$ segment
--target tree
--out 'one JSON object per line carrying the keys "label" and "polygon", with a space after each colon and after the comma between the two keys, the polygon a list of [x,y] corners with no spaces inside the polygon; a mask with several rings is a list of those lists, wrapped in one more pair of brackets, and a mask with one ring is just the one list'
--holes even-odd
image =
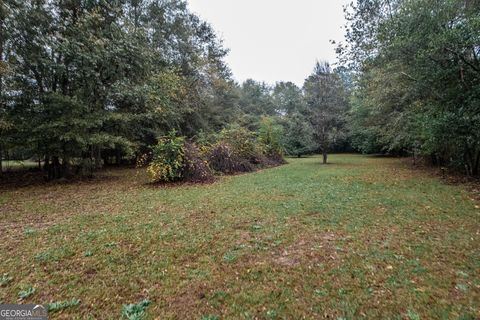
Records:
{"label": "tree", "polygon": [[235,87],[223,58],[227,52],[209,25],[188,11],[186,2],[178,0],[70,1],[30,0],[24,1],[8,0],[1,3],[0,40],[0,133],[2,137],[0,144],[0,159],[4,149],[24,149],[42,159],[49,178],[53,179],[80,172],[90,174],[104,163],[110,163],[113,156],[119,164],[122,158],[133,158],[145,152],[156,142],[156,138],[174,129],[189,137],[203,129],[220,129],[232,120],[236,96]]}
{"label": "tree", "polygon": [[317,140],[323,156],[323,163],[327,164],[327,156],[330,149],[344,134],[344,119],[347,108],[347,104],[344,87],[341,79],[338,74],[332,71],[329,64],[325,62],[317,62],[313,72],[305,81],[303,88],[306,102],[310,113],[310,119],[315,132],[315,137]]}
{"label": "tree", "polygon": [[428,157],[435,163],[461,169],[469,175],[478,175],[480,162],[480,108],[480,62],[479,58],[480,28],[480,3],[476,1],[434,1],[426,0],[402,1],[358,0],[348,12],[347,45],[339,45],[340,58],[355,69],[357,78],[354,95],[355,109],[351,110],[352,132],[355,137],[354,144],[365,151],[372,141],[385,152],[407,153]]}
{"label": "tree", "polygon": [[271,117],[262,117],[260,127],[258,133],[258,139],[262,147],[264,148],[263,153],[270,159],[278,161],[283,163],[284,147],[282,143],[283,128],[277,122],[275,118]]}
{"label": "tree", "polygon": [[8,70],[8,66],[5,60],[5,56],[4,49],[7,41],[8,33],[6,29],[6,25],[5,20],[7,19],[10,8],[10,2],[2,2],[0,5],[0,176],[3,172],[2,159],[3,161],[3,152],[5,141],[5,133],[9,126],[6,116],[6,107],[4,99],[4,74],[6,74]]}
{"label": "tree", "polygon": [[306,113],[306,107],[301,88],[297,87],[294,83],[290,82],[277,82],[273,90],[272,97],[273,102],[278,113],[287,115],[291,115],[297,113]]}
{"label": "tree", "polygon": [[284,126],[285,127],[284,142],[285,149],[288,155],[300,157],[303,155],[313,152],[317,147],[317,146],[314,140],[314,131],[309,121],[301,113],[295,113],[290,115],[286,118],[286,122]]}
{"label": "tree", "polygon": [[251,79],[247,79],[241,86],[239,90],[239,100],[238,102],[240,110],[245,114],[253,117],[258,120],[260,116],[270,115],[274,115],[277,113],[274,104],[272,100],[271,91],[271,87],[263,82],[258,82]]}

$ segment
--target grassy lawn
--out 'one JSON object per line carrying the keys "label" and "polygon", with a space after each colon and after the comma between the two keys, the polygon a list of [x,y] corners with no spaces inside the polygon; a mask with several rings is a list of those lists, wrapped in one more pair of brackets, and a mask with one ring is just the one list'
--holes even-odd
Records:
{"label": "grassy lawn", "polygon": [[2,167],[3,171],[10,171],[25,170],[31,168],[37,168],[38,166],[38,162],[33,161],[29,160],[2,160]]}
{"label": "grassy lawn", "polygon": [[22,303],[66,302],[51,313],[51,319],[119,319],[122,314],[122,305],[148,300],[152,302],[146,309],[146,319],[218,319],[330,319],[478,319],[480,312],[480,205],[463,186],[446,185],[441,181],[418,170],[413,170],[396,159],[368,157],[356,155],[333,155],[329,159],[333,164],[321,166],[319,157],[291,159],[287,165],[250,174],[220,178],[215,184],[172,187],[155,187],[145,184],[147,177],[134,169],[114,170],[104,173],[105,177],[96,181],[0,190],[0,302],[17,303],[22,292]]}

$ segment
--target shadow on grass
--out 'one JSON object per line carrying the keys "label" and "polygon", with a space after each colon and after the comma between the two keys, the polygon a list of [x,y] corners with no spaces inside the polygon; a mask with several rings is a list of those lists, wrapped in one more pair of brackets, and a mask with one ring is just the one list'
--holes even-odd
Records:
{"label": "shadow on grass", "polygon": [[59,185],[71,185],[80,183],[85,184],[103,182],[109,182],[122,179],[120,175],[112,175],[111,173],[117,170],[128,169],[127,167],[119,167],[114,169],[110,168],[104,169],[96,172],[95,176],[76,176],[69,178],[64,178],[48,181],[46,178],[46,174],[44,171],[36,170],[18,171],[4,172],[0,179],[0,190],[12,190],[29,187],[35,187]]}

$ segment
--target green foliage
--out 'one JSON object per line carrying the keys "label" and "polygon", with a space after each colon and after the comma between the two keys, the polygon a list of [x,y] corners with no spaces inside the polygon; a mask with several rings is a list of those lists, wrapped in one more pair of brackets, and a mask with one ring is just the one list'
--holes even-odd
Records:
{"label": "green foliage", "polygon": [[144,300],[136,304],[133,304],[123,305],[122,310],[122,319],[133,320],[140,320],[145,319],[147,306],[148,307],[151,303],[152,302],[148,300]]}
{"label": "green foliage", "polygon": [[[161,138],[153,151],[152,160],[148,166],[147,170],[151,177],[153,182],[163,182],[180,181],[201,182],[213,180],[213,171],[229,174],[253,171],[258,166],[270,166],[284,163],[281,142],[281,128],[270,119],[264,118],[259,135],[244,128],[233,126],[227,129],[223,129],[218,135],[200,135],[201,147],[193,142],[187,141],[185,137],[178,137],[174,131],[167,136]],[[148,158],[143,156],[142,162]]]}
{"label": "green foliage", "polygon": [[153,182],[166,182],[179,180],[182,176],[184,164],[185,150],[185,138],[176,136],[176,131],[171,131],[167,136],[160,138],[158,143],[153,150],[153,158],[147,170],[150,175]]}
{"label": "green foliage", "polygon": [[200,148],[204,148],[207,149],[217,142],[218,138],[218,135],[213,133],[206,132],[202,130],[200,130],[195,136],[195,142]]}
{"label": "green foliage", "polygon": [[77,306],[80,304],[80,300],[75,298],[73,298],[70,300],[61,301],[50,303],[47,305],[48,311],[52,313],[55,312],[56,312],[72,307]]}
{"label": "green foliage", "polygon": [[296,113],[306,113],[306,106],[304,97],[301,88],[297,87],[294,83],[290,82],[277,82],[273,90],[272,97],[276,110],[282,114],[290,115]]}
{"label": "green foliage", "polygon": [[0,24],[0,126],[0,155],[25,150],[28,155],[44,160],[48,179],[54,179],[79,174],[91,174],[105,163],[130,162],[155,144],[155,138],[177,128],[183,135],[192,136],[199,130],[219,129],[231,121],[236,89],[223,59],[226,53],[211,27],[190,11],[183,1],[116,1],[105,4],[101,1],[78,2],[18,0],[7,0],[2,6]]}
{"label": "green foliage", "polygon": [[153,150],[153,158],[148,167],[147,170],[150,175],[153,182],[167,182],[178,181],[201,182],[208,181],[213,179],[213,174],[209,166],[207,161],[195,143],[186,141],[185,137],[177,137],[175,131],[171,131],[169,135],[161,138],[156,146]]}
{"label": "green foliage", "polygon": [[4,286],[10,283],[13,279],[14,278],[8,275],[10,274],[3,274],[0,278],[0,286]]}
{"label": "green foliage", "polygon": [[295,156],[299,157],[306,154],[313,152],[317,146],[314,140],[314,131],[311,125],[305,118],[301,113],[295,113],[290,116],[287,120],[285,124],[285,133],[283,137],[283,143],[285,147],[286,153],[291,156]]}
{"label": "green foliage", "polygon": [[261,157],[262,151],[260,147],[257,142],[257,137],[255,133],[245,128],[238,126],[232,126],[222,130],[219,135],[219,142],[229,145],[232,149],[233,153],[239,158],[245,159],[250,162],[257,163]]}
{"label": "green foliage", "polygon": [[282,135],[282,128],[271,118],[263,116],[258,133],[253,132],[240,126],[232,126],[221,131],[218,136],[218,141],[206,149],[210,167],[215,171],[228,174],[253,171],[257,167],[277,165],[284,163],[283,156]]}
{"label": "green foliage", "polygon": [[258,140],[262,148],[263,153],[267,158],[274,159],[283,159],[284,148],[282,144],[282,139],[283,131],[282,127],[278,124],[270,117],[262,117],[261,124],[259,129]]}
{"label": "green foliage", "polygon": [[31,296],[36,292],[36,288],[32,287],[33,286],[29,286],[24,289],[18,292],[18,297],[23,300]]}
{"label": "green foliage", "polygon": [[[273,115],[276,113],[275,106],[272,100],[271,93],[271,88],[266,83],[262,82],[258,82],[252,79],[247,79],[242,85],[240,89],[239,106],[241,110],[247,114],[255,115],[258,122],[258,117],[264,115]],[[249,129],[254,129],[254,127],[249,127]],[[252,122],[250,125],[254,125]]]}
{"label": "green foliage", "polygon": [[353,146],[364,152],[387,152],[405,154],[422,155],[441,165],[447,165],[460,169],[470,175],[479,174],[480,164],[480,108],[480,64],[478,47],[480,31],[480,3],[476,1],[437,1],[423,0],[407,1],[397,0],[388,2],[359,0],[347,12],[349,27],[346,45],[339,46],[340,57],[353,68],[357,76],[350,115],[349,127]]}
{"label": "green foliage", "polygon": [[345,138],[345,115],[348,106],[345,85],[340,75],[333,70],[327,62],[317,62],[313,72],[305,81],[304,85],[305,99],[308,108],[310,121],[314,130],[314,135],[320,149],[324,156],[323,161],[325,164],[327,160],[327,153],[337,144]]}

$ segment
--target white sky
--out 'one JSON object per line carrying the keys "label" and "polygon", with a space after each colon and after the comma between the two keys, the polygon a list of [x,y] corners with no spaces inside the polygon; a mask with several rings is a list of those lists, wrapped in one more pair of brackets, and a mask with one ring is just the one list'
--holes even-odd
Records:
{"label": "white sky", "polygon": [[231,50],[226,60],[232,71],[235,79],[240,82],[249,78],[273,84],[277,81],[291,81],[301,86],[304,80],[312,71],[316,60],[326,60],[333,63],[335,59],[334,47],[328,40],[342,41],[344,32],[343,4],[347,4],[350,0],[188,0],[191,10],[212,24],[217,33],[224,41],[224,46]]}

